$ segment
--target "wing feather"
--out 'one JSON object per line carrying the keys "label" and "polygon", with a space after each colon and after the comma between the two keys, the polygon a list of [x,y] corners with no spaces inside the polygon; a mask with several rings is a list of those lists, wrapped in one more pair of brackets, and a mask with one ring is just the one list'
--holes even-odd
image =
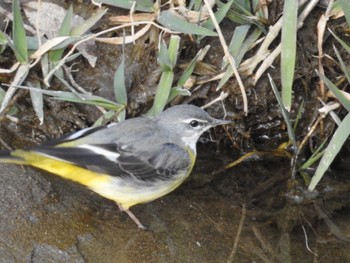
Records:
{"label": "wing feather", "polygon": [[104,127],[94,128],[88,128],[63,137],[55,141],[29,149],[30,150],[45,156],[66,162],[98,172],[118,177],[123,176],[132,176],[135,178],[145,180],[153,180],[155,175],[165,180],[171,178],[179,170],[186,170],[190,168],[192,164],[190,160],[188,152],[176,142],[169,140],[168,131],[162,130],[158,127],[153,119],[149,118],[134,118],[121,123],[113,124]]}
{"label": "wing feather", "polygon": [[98,172],[114,176],[133,176],[136,178],[144,180],[153,180],[155,175],[165,180],[171,178],[179,170],[187,170],[191,165],[189,156],[187,152],[179,146],[173,143],[166,143],[155,146],[151,144],[152,151],[143,150],[139,151],[137,147],[118,146],[117,144],[97,145],[89,145],[89,147],[51,147],[43,146],[33,149],[36,152],[51,158],[57,159],[66,162]]}

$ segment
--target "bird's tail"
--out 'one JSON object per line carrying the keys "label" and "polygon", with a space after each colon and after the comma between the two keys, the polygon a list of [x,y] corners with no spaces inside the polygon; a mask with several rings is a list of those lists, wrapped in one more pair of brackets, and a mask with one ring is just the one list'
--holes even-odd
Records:
{"label": "bird's tail", "polygon": [[12,155],[13,151],[10,151],[6,150],[4,151],[0,151],[0,163],[5,163],[22,164],[26,164],[27,162],[23,158],[16,156]]}
{"label": "bird's tail", "polygon": [[79,183],[88,187],[92,188],[99,184],[109,182],[111,181],[111,177],[106,174],[103,174],[89,170],[86,168],[75,165],[75,164],[60,160],[50,156],[46,156],[40,153],[34,151],[26,150],[17,150],[13,151],[0,151],[0,163],[8,163],[24,165],[28,165],[47,171],[51,173],[59,176]]}

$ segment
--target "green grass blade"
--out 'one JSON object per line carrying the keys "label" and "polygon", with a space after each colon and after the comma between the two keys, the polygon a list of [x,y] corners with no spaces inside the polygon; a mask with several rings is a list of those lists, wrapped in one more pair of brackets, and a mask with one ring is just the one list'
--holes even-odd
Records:
{"label": "green grass blade", "polygon": [[[232,55],[237,66],[239,65],[244,54],[246,51],[243,50],[243,44],[247,34],[251,26],[252,25],[240,25],[242,26],[237,26],[235,29],[228,48],[229,48],[230,54]],[[227,82],[231,77],[233,73],[233,70],[230,65],[226,70],[224,76],[221,78],[216,90],[220,90]],[[244,51],[243,55],[242,54],[239,58],[238,56],[241,51]],[[226,60],[224,67],[225,66],[229,63]]]}
{"label": "green grass blade", "polygon": [[237,67],[240,63],[240,61],[237,61],[237,57],[239,53],[242,48],[244,41],[246,38],[248,32],[251,27],[251,25],[240,25],[242,26],[237,26],[235,29],[228,48],[231,54],[234,57]]}
{"label": "green grass blade", "polygon": [[326,76],[319,74],[319,77],[324,81],[326,85],[335,95],[340,102],[347,110],[348,111],[350,111],[350,103],[341,91],[329,80]]}
{"label": "green grass blade", "polygon": [[158,22],[164,26],[172,30],[178,31],[187,34],[199,35],[208,36],[217,36],[217,33],[213,31],[203,27],[198,26],[194,24],[187,22],[183,17],[172,11],[168,10],[164,11],[163,10],[158,18]]}
{"label": "green grass blade", "polygon": [[169,57],[168,49],[164,40],[163,39],[160,43],[158,59],[158,62],[162,71],[167,71],[172,69],[172,64]]}
{"label": "green grass blade", "polygon": [[[123,0],[96,0],[93,2],[100,3],[110,5],[126,9],[130,10],[133,5],[133,4],[135,1]],[[150,12],[154,11],[153,8],[154,3],[150,0],[136,0],[136,6],[134,10],[146,12]]]}
{"label": "green grass blade", "polygon": [[172,35],[169,42],[168,53],[169,59],[171,63],[171,68],[172,70],[175,66],[177,61],[179,47],[180,45],[180,37],[175,35]]}
{"label": "green grass blade", "polygon": [[51,50],[55,50],[60,49],[75,42],[76,42],[82,38],[80,37],[74,37],[66,36],[62,36],[60,37],[56,37],[47,41],[42,45],[41,45],[39,49],[34,52],[30,57],[34,59],[39,58],[44,54],[50,51]]}
{"label": "green grass blade", "polygon": [[15,76],[10,86],[7,91],[1,104],[0,113],[7,107],[11,100],[17,89],[17,85],[21,85],[25,79],[26,79],[30,69],[30,65],[26,63],[27,64],[21,64],[18,68],[16,72]]}
{"label": "green grass blade", "polygon": [[[250,49],[254,42],[258,39],[262,32],[259,28],[256,28],[247,38],[240,47],[237,54],[233,54],[236,65],[239,65],[247,51]],[[230,78],[232,76],[233,72],[232,68],[229,65],[226,70],[224,75],[221,79],[216,89],[216,90],[220,90],[227,82]],[[234,49],[232,48],[230,52],[234,52]],[[245,28],[245,25],[241,26]],[[232,45],[230,46],[233,47]]]}
{"label": "green grass blade", "polygon": [[323,156],[311,181],[308,187],[308,191],[313,191],[331,164],[334,160],[336,156],[339,152],[350,134],[350,113],[348,113],[342,122],[333,135],[331,140],[326,149]]}
{"label": "green grass blade", "polygon": [[186,68],[179,79],[177,83],[178,86],[182,87],[190,77],[192,74],[195,68],[197,61],[198,63],[198,58],[202,56],[204,52],[207,52],[207,48],[202,48],[204,49],[199,50],[197,54],[191,61]]}
{"label": "green grass blade", "polygon": [[91,28],[104,16],[107,11],[107,9],[105,8],[100,8],[98,11],[80,25],[72,29],[70,33],[71,36],[81,36],[84,34]]}
{"label": "green grass blade", "polygon": [[163,72],[160,79],[157,89],[154,101],[152,107],[147,114],[149,116],[154,116],[160,114],[169,100],[169,97],[172,86],[174,75],[173,68],[176,64],[178,53],[180,41],[180,37],[172,35],[169,42],[169,47],[167,48],[164,42],[161,42],[160,53],[158,59],[161,68]]}
{"label": "green grass blade", "polygon": [[[31,51],[31,50],[35,50],[39,49],[39,42],[37,36],[27,36],[26,38],[28,50]],[[43,40],[42,38],[42,42],[45,42],[44,38]]]}
{"label": "green grass blade", "polygon": [[8,38],[5,33],[0,30],[0,54],[6,49],[6,45],[8,45]]}
{"label": "green grass blade", "polygon": [[[18,112],[18,108],[16,106],[12,106],[8,112],[6,113],[9,115],[13,115],[17,113]],[[6,94],[6,93],[1,87],[0,89],[0,104],[2,103]]]}
{"label": "green grass blade", "polygon": [[238,1],[234,1],[232,7],[227,14],[226,17],[236,23],[241,24],[239,25],[248,24],[253,24],[257,26],[262,32],[266,33],[265,26],[263,22],[262,24],[262,19],[258,17],[250,12],[251,8],[250,9],[250,2],[245,0],[240,3]]}
{"label": "green grass blade", "polygon": [[167,103],[168,103],[174,99],[176,97],[180,95],[181,96],[191,96],[191,92],[188,90],[183,88],[177,87],[173,87],[170,91],[170,93],[168,97]]}
{"label": "green grass blade", "polygon": [[251,17],[254,15],[250,12],[250,2],[248,1],[244,1],[238,2],[240,1],[235,1],[233,7],[233,9],[238,11],[240,14]]}
{"label": "green grass blade", "polygon": [[[66,101],[81,103],[89,105],[98,106],[100,106],[106,109],[108,109],[113,110],[118,112],[124,109],[124,105],[119,104],[101,97],[99,96],[83,94],[79,94],[79,97],[76,95],[70,92],[64,92],[66,93],[56,94],[52,94],[53,98]],[[48,91],[44,91],[45,94],[49,95]]]}
{"label": "green grass blade", "polygon": [[305,110],[305,100],[302,100],[302,102],[299,107],[298,110],[297,114],[293,127],[293,131],[295,131],[297,129],[299,121],[301,120],[303,111]]}
{"label": "green grass blade", "polygon": [[[242,48],[243,43],[251,26],[249,25],[242,25],[236,27],[232,37],[228,48],[230,52],[230,53],[233,57],[237,66],[241,63],[241,60],[237,61],[237,56],[240,51]],[[228,66],[223,77],[221,78],[216,90],[220,90],[227,82],[231,77],[233,73],[231,66]],[[225,66],[229,63],[226,60],[223,66]]]}
{"label": "green grass blade", "polygon": [[216,91],[220,90],[227,82],[231,77],[233,74],[233,70],[231,66],[229,65],[226,70],[223,77],[221,78],[219,83],[218,84],[216,88]]}
{"label": "green grass blade", "polygon": [[281,97],[273,80],[270,75],[271,74],[268,74],[269,80],[273,91],[277,100],[283,117],[287,126],[287,129],[290,141],[291,141],[294,149],[297,149],[297,145],[294,132],[293,127],[290,120],[289,115],[284,105]]}
{"label": "green grass blade", "polygon": [[24,27],[23,19],[21,13],[19,4],[19,0],[13,0],[12,2],[13,14],[13,38],[14,46],[15,50],[14,51],[17,59],[20,63],[24,64],[28,62],[28,52],[27,48],[26,35]]}
{"label": "green grass blade", "polygon": [[[103,108],[116,111],[118,112],[124,109],[125,106],[106,99],[99,96],[83,94],[79,94],[79,97],[72,93],[68,92],[63,94],[63,93],[53,96],[54,99],[62,100],[72,102],[80,103],[90,105],[103,107]],[[45,94],[48,91],[44,91]]]}
{"label": "green grass blade", "polygon": [[7,45],[8,43],[8,38],[6,34],[2,31],[0,29],[0,45]]}
{"label": "green grass blade", "polygon": [[103,125],[105,125],[110,122],[116,119],[115,118],[117,115],[119,118],[119,114],[117,112],[110,110],[112,111],[108,111],[101,116],[101,117],[96,120],[92,126],[93,127],[99,127]]}
{"label": "green grass blade", "polygon": [[[216,20],[218,24],[225,18],[228,12],[229,12],[233,2],[233,0],[230,1],[224,4],[219,1],[216,1],[217,5],[218,5],[218,9],[214,14]],[[201,26],[210,30],[216,29],[215,28],[212,18],[210,18],[210,19],[202,23]],[[202,35],[197,38],[197,42],[201,41],[205,36]]]}
{"label": "green grass blade", "polygon": [[350,53],[350,49],[349,45],[345,44],[347,43],[345,42],[334,33],[333,31],[329,30],[330,32],[343,47],[348,53]]}
{"label": "green grass blade", "polygon": [[153,105],[151,109],[147,114],[149,116],[155,116],[161,113],[164,109],[169,97],[174,75],[175,74],[171,71],[167,71],[163,72],[159,83]]}
{"label": "green grass blade", "polygon": [[252,45],[256,42],[263,32],[258,28],[257,28],[251,33],[250,33],[246,39],[241,47],[239,52],[238,53],[234,58],[235,58],[236,65],[240,65],[241,62],[243,58],[247,51],[251,49]]}
{"label": "green grass blade", "polygon": [[54,99],[62,100],[65,101],[81,103],[89,105],[98,106],[100,106],[106,109],[113,110],[117,112],[119,112],[125,108],[125,106],[109,100],[99,96],[75,92],[57,91],[40,89],[24,86],[16,86],[16,88],[20,88],[29,90],[33,90],[52,97]]}
{"label": "green grass blade", "polygon": [[73,9],[72,4],[67,11],[65,16],[63,20],[60,28],[58,32],[58,36],[69,36],[70,34],[72,21],[73,15]]}
{"label": "green grass blade", "polygon": [[[116,100],[118,103],[126,106],[127,104],[127,93],[125,83],[125,61],[124,54],[123,52],[122,59],[122,60],[115,73],[113,82],[114,84],[114,91]],[[125,119],[126,115],[126,111],[124,110],[117,116],[120,121]]]}
{"label": "green grass blade", "polygon": [[165,41],[163,40],[161,41],[160,46],[158,58],[158,61],[160,65],[161,70],[164,71],[172,70],[175,67],[177,59],[180,41],[180,37],[173,35],[172,35],[169,42],[169,47],[167,47]]}
{"label": "green grass blade", "polygon": [[350,83],[350,73],[348,68],[345,64],[339,53],[338,49],[333,45],[333,49],[334,49],[339,62],[340,62],[341,67],[347,79],[348,83]]}
{"label": "green grass blade", "polygon": [[[34,110],[41,124],[44,122],[44,111],[43,109],[44,105],[43,100],[43,96],[42,92],[35,90],[37,89],[39,90],[41,89],[40,84],[40,82],[36,80],[33,80],[37,83],[35,83],[36,89],[34,89],[29,91],[30,93],[31,100],[33,107]],[[32,85],[31,83],[30,87]]]}
{"label": "green grass blade", "polygon": [[[221,4],[219,9],[214,14],[217,21],[219,23],[225,18],[227,13],[230,9],[234,0],[231,0],[224,4]],[[215,27],[211,18],[210,19],[201,24],[201,26],[208,29],[213,30]]]}
{"label": "green grass blade", "polygon": [[[71,26],[73,15],[73,9],[72,4],[67,11],[65,16],[63,20],[60,28],[58,32],[58,36],[69,36],[71,30]],[[63,54],[64,50],[64,48],[62,48],[60,49],[51,51],[49,55],[49,61],[52,62],[56,62],[60,60]]]}
{"label": "green grass blade", "polygon": [[294,74],[296,57],[297,29],[298,2],[294,0],[286,0],[284,3],[283,16],[282,36],[281,63],[281,74],[282,94],[282,98],[284,106],[288,112],[290,111],[292,102],[292,89]]}
{"label": "green grass blade", "polygon": [[338,2],[340,5],[343,11],[349,27],[350,25],[350,2],[347,0],[338,0]]}
{"label": "green grass blade", "polygon": [[202,9],[202,0],[191,0],[187,8],[190,10],[199,11],[200,9],[201,7]]}
{"label": "green grass blade", "polygon": [[323,156],[324,152],[323,148],[325,144],[327,141],[327,139],[325,139],[321,144],[313,153],[309,159],[302,165],[300,169],[302,170],[306,169],[310,167]]}

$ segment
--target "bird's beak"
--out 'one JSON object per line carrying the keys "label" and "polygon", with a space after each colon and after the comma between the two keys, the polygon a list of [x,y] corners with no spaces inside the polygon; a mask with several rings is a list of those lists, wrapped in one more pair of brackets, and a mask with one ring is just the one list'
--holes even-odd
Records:
{"label": "bird's beak", "polygon": [[222,125],[226,125],[234,123],[234,121],[230,120],[229,120],[213,119],[212,126],[213,127]]}

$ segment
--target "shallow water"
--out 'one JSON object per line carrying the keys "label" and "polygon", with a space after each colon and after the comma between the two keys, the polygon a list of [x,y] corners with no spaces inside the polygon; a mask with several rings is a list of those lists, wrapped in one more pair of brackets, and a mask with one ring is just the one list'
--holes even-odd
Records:
{"label": "shallow water", "polygon": [[[319,219],[312,203],[301,205],[288,201],[282,193],[272,193],[277,184],[285,184],[282,166],[269,171],[268,165],[257,162],[253,165],[243,165],[225,172],[213,175],[218,163],[205,173],[200,169],[202,157],[207,164],[207,157],[201,156],[191,179],[172,193],[151,203],[133,207],[132,210],[143,223],[149,226],[150,231],[139,230],[126,214],[119,212],[115,204],[78,185],[27,167],[23,169],[13,165],[1,165],[2,173],[0,180],[1,216],[0,225],[0,250],[2,257],[1,262],[316,262],[350,262],[349,243],[338,238],[324,219]],[[348,224],[350,213],[348,209],[338,209],[330,219],[339,229],[343,237],[349,237],[350,229]],[[327,205],[319,206],[327,213]],[[278,176],[278,180],[271,179]]]}

